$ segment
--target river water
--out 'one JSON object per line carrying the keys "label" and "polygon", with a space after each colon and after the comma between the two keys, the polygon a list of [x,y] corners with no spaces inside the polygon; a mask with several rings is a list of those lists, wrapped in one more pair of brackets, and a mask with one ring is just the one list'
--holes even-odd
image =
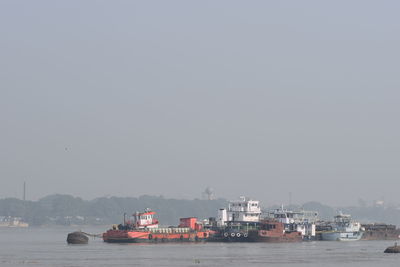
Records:
{"label": "river water", "polygon": [[68,233],[78,230],[93,233],[102,233],[106,227],[90,227],[76,228],[64,227],[40,228],[30,227],[28,228],[0,228],[0,267],[17,266],[69,266],[73,267],[84,266],[227,266],[231,267],[238,266],[321,266],[325,267],[334,266],[400,266],[400,254],[386,254],[382,251],[387,247],[393,245],[394,241],[359,241],[353,242],[319,241],[283,244],[269,243],[175,243],[153,244],[111,244],[105,243],[99,238],[89,240],[89,245],[67,245],[66,238]]}

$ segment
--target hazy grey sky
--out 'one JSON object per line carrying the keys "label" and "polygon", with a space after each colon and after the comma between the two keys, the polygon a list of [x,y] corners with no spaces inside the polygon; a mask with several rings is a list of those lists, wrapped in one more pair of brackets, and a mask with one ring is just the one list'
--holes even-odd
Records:
{"label": "hazy grey sky", "polygon": [[229,198],[245,195],[262,200],[265,205],[288,202],[288,191],[293,193],[293,202],[316,200],[335,205],[356,203],[359,197],[370,201],[384,197],[387,201],[400,203],[400,128],[399,124],[400,106],[400,1],[108,1],[2,1],[0,5],[0,198],[21,196],[23,180],[28,184],[27,199],[37,199],[51,193],[66,193],[89,199],[105,195],[134,196],[146,194],[182,198],[199,197],[206,186],[211,185],[218,196]]}

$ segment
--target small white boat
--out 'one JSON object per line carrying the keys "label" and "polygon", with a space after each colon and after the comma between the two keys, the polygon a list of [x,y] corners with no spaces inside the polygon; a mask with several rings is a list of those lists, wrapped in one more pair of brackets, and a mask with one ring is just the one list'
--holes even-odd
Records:
{"label": "small white boat", "polygon": [[4,216],[0,216],[0,227],[28,227],[29,225],[28,223],[21,221],[23,220],[19,217]]}

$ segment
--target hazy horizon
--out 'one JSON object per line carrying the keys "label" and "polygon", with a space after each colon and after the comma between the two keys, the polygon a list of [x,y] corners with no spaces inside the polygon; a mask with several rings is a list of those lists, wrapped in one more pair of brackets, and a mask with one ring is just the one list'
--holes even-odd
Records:
{"label": "hazy horizon", "polygon": [[[351,207],[384,207],[382,208],[399,206],[400,203],[388,202],[385,201],[385,198],[379,198],[368,201],[365,199],[360,198],[350,203],[346,203],[339,205],[333,203],[325,202],[321,201],[317,199],[310,199],[302,201],[293,202],[293,194],[291,200],[289,196],[280,202],[277,201],[273,202],[265,202],[261,200],[260,205],[262,208],[266,208],[274,206],[282,206],[286,208],[290,206],[301,206],[309,203],[314,202],[329,206],[334,208]],[[184,197],[178,197],[173,195],[169,196],[160,194],[160,195],[149,194],[131,195],[101,195],[88,198],[84,196],[74,194],[62,193],[54,192],[47,195],[39,196],[33,199],[28,198],[25,200],[35,202],[40,200],[44,198],[58,195],[63,196],[71,196],[75,198],[79,198],[85,201],[90,201],[101,198],[132,198],[153,197],[157,198],[160,197],[164,199],[183,200],[202,200],[207,201],[206,195],[202,193],[196,196],[196,195]],[[250,199],[255,200],[260,200],[260,199],[247,195],[240,195],[230,198],[218,195],[214,195],[213,200],[221,200],[231,201],[241,199],[239,198],[243,196]],[[9,196],[0,197],[0,199],[23,199],[23,191],[19,192],[14,192],[14,194]]]}
{"label": "hazy horizon", "polygon": [[122,196],[157,195],[176,198],[199,198],[207,186],[213,187],[217,197],[233,199],[243,195],[262,201],[265,205],[287,203],[291,191],[293,204],[314,200],[335,206],[356,204],[359,198],[371,202],[382,198],[389,203],[399,203],[400,168],[399,159],[400,145],[399,106],[400,18],[397,13],[400,3],[396,1],[245,1],[0,1],[0,163],[0,197],[21,197],[23,181],[27,181],[27,198],[34,200],[53,193],[69,194],[88,199],[109,195]]}

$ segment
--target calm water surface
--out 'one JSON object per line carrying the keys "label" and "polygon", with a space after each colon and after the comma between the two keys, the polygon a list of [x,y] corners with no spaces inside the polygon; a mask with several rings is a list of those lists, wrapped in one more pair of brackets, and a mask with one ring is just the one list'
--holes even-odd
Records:
{"label": "calm water surface", "polygon": [[0,228],[0,267],[17,266],[144,266],[284,266],[364,266],[400,266],[400,254],[384,254],[383,250],[388,246],[393,245],[392,241],[326,242],[309,242],[285,244],[261,243],[217,243],[179,244],[175,243],[159,244],[108,244],[99,239],[90,239],[88,245],[66,245],[66,238],[68,233],[76,230],[80,230],[92,233],[102,233],[106,228],[83,227],[82,229],[65,227],[55,228],[36,228],[32,227],[27,229],[9,228]]}

